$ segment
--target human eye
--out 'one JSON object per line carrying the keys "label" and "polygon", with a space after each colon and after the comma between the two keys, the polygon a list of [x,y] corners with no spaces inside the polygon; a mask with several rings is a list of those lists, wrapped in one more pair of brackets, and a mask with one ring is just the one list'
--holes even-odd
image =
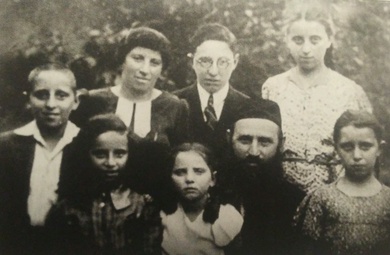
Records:
{"label": "human eye", "polygon": [[230,64],[230,60],[226,58],[222,58],[218,59],[218,60],[217,64],[219,68],[225,68]]}
{"label": "human eye", "polygon": [[314,44],[318,44],[321,40],[322,38],[319,36],[311,36],[310,39],[311,43]]}
{"label": "human eye", "polygon": [[245,136],[240,136],[238,139],[238,141],[242,144],[246,144],[244,145],[248,144],[251,144],[252,142],[252,138],[251,136],[243,135]]}
{"label": "human eye", "polygon": [[293,38],[292,36],[292,40],[295,44],[299,45],[302,45],[304,42],[304,40],[302,36],[294,36]]}
{"label": "human eye", "polygon": [[57,91],[55,94],[56,98],[60,100],[63,100],[69,97],[70,95],[70,94],[64,91]]}
{"label": "human eye", "polygon": [[162,60],[158,59],[151,59],[150,63],[151,63],[152,66],[161,66],[162,64]]}
{"label": "human eye", "polygon": [[101,149],[96,149],[91,151],[91,155],[99,159],[104,159],[107,155],[106,151]]}
{"label": "human eye", "polygon": [[354,148],[353,144],[351,143],[341,143],[339,146],[341,149],[348,152],[353,150]]}
{"label": "human eye", "polygon": [[273,140],[269,138],[262,137],[258,139],[258,142],[264,147],[266,147],[272,144],[273,142]]}
{"label": "human eye", "polygon": [[213,62],[212,58],[208,57],[200,57],[197,61],[202,67],[206,68],[210,67],[213,63]]}
{"label": "human eye", "polygon": [[372,143],[368,142],[363,142],[359,144],[360,149],[366,151],[367,151],[374,146]]}
{"label": "human eye", "polygon": [[174,174],[172,175],[180,176],[184,176],[186,172],[186,169],[184,168],[176,168],[178,169],[174,169],[172,173]]}
{"label": "human eye", "polygon": [[140,54],[134,54],[130,55],[133,60],[137,62],[142,62],[144,60],[144,56]]}
{"label": "human eye", "polygon": [[118,158],[122,158],[126,156],[128,152],[126,151],[128,150],[121,149],[120,150],[116,150],[114,151],[114,155]]}
{"label": "human eye", "polygon": [[200,175],[204,174],[206,171],[206,169],[202,168],[195,168],[193,169],[195,174]]}
{"label": "human eye", "polygon": [[31,94],[35,97],[40,100],[47,100],[49,98],[50,94],[47,90],[38,90],[36,91],[35,91]]}

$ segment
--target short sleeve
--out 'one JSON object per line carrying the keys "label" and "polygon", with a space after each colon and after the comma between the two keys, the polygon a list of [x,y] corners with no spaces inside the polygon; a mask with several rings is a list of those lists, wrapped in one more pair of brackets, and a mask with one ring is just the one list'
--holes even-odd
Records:
{"label": "short sleeve", "polygon": [[238,235],[241,230],[243,223],[243,218],[239,212],[231,205],[227,204],[228,205],[221,205],[218,218],[212,226],[212,234],[215,240],[215,242],[218,246],[222,247],[227,245]]}
{"label": "short sleeve", "polygon": [[270,88],[271,86],[270,79],[267,79],[263,85],[262,88],[262,94],[261,92],[262,98],[266,99],[270,99]]}

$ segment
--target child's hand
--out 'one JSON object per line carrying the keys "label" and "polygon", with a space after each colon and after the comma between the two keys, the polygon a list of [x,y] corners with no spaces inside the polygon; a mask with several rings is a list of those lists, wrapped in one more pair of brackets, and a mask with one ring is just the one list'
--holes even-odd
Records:
{"label": "child's hand", "polygon": [[216,186],[212,187],[210,187],[208,191],[209,196],[207,200],[203,215],[203,219],[204,221],[212,224],[218,219],[219,215],[219,211],[221,203],[219,193],[219,188]]}
{"label": "child's hand", "polygon": [[129,198],[131,202],[130,207],[130,212],[132,213],[136,213],[136,217],[138,218],[140,217],[145,204],[146,198],[144,197],[148,195],[141,195],[134,191],[130,191]]}

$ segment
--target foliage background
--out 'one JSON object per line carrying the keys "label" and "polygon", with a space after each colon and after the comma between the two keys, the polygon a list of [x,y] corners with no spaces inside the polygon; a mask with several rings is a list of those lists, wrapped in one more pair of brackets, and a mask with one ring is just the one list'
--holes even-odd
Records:
{"label": "foliage background", "polygon": [[[231,80],[233,86],[253,97],[261,97],[261,86],[267,77],[283,72],[293,65],[283,42],[283,11],[293,9],[303,1],[296,0],[144,0],[0,0],[1,5],[0,16],[0,131],[8,130],[22,124],[31,118],[26,110],[26,97],[23,93],[27,86],[26,81],[29,71],[34,67],[49,60],[66,62],[73,61],[72,65],[77,73],[79,86],[89,89],[106,86],[112,82],[118,69],[114,60],[115,46],[129,28],[141,25],[148,25],[161,31],[170,39],[174,47],[174,61],[158,85],[161,89],[172,90],[186,86],[195,81],[188,57],[188,38],[199,25],[206,22],[218,22],[229,27],[239,40],[241,51],[239,64]],[[333,60],[335,70],[354,80],[363,87],[373,104],[375,113],[387,130],[386,140],[390,142],[390,55],[390,2],[377,0],[315,0],[332,13],[335,29]],[[390,164],[390,153],[388,149],[385,154],[385,170]],[[383,171],[382,180],[390,181],[390,171]]]}

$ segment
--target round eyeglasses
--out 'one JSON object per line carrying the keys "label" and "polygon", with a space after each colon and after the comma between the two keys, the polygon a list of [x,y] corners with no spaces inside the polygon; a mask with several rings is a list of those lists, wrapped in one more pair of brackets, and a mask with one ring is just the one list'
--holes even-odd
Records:
{"label": "round eyeglasses", "polygon": [[[213,65],[214,61],[211,57],[201,57],[195,61],[203,68],[208,69]],[[216,63],[218,68],[221,69],[226,69],[230,64],[230,60],[227,58],[221,57],[220,59],[219,57]]]}

